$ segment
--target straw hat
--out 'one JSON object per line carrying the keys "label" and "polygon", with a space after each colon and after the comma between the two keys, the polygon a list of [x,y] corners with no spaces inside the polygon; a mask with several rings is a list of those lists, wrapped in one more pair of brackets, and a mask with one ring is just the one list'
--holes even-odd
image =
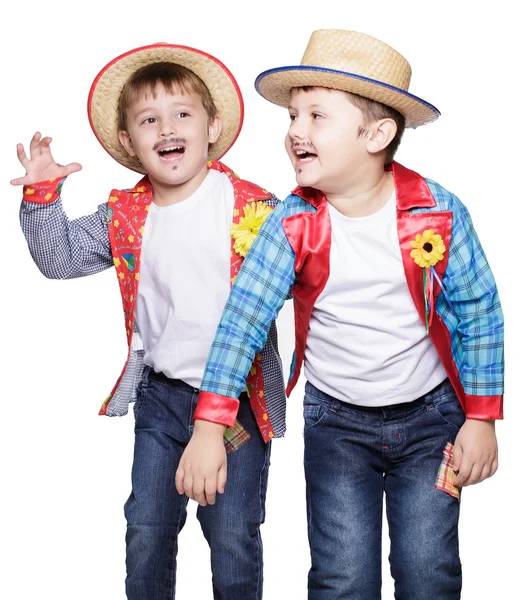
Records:
{"label": "straw hat", "polygon": [[368,35],[352,31],[323,29],[313,32],[301,62],[300,66],[290,66],[271,69],[260,74],[256,79],[255,88],[265,98],[278,105],[288,107],[291,89],[295,87],[312,86],[336,89],[358,94],[391,107],[404,115],[407,127],[416,127],[435,120],[440,115],[440,111],[432,105],[408,92],[411,75],[411,67],[404,57],[388,45]]}
{"label": "straw hat", "polygon": [[243,120],[243,99],[238,85],[232,74],[222,63],[212,56],[199,50],[184,46],[161,43],[137,48],[119,56],[106,65],[96,77],[91,87],[88,100],[88,113],[91,126],[98,140],[111,156],[121,164],[140,173],[145,173],[145,169],[137,157],[130,157],[119,143],[117,111],[119,97],[125,84],[135,71],[149,64],[159,62],[170,62],[183,66],[193,72],[206,84],[222,120],[222,130],[218,139],[209,150],[209,160],[216,160],[223,156],[234,143],[240,132]]}

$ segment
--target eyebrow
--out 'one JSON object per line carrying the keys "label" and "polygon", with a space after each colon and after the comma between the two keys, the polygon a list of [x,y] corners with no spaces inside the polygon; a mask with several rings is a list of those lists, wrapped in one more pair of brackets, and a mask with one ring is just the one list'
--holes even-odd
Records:
{"label": "eyebrow", "polygon": [[[182,101],[184,102],[173,102],[172,106],[175,107],[184,107],[190,109],[194,109],[195,105],[188,102]],[[134,118],[137,118],[144,113],[149,111],[153,112],[156,108],[152,106],[146,106],[143,108],[134,115]]]}
{"label": "eyebrow", "polygon": [[[319,103],[315,103],[305,108],[307,108],[312,110],[315,109],[319,109],[323,110],[325,108],[324,105],[323,105]],[[288,107],[289,110],[297,110],[294,106],[290,105]]]}

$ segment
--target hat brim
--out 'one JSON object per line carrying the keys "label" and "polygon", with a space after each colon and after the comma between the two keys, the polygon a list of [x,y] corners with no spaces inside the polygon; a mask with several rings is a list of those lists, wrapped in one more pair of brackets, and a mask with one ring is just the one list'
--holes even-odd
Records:
{"label": "hat brim", "polygon": [[205,84],[211,95],[222,121],[222,130],[218,140],[209,148],[208,160],[218,160],[227,152],[237,139],[243,123],[244,107],[242,95],[235,79],[229,70],[216,58],[199,50],[184,46],[161,43],[137,48],[119,56],[104,67],[96,77],[91,87],[88,99],[88,114],[90,123],[95,135],[103,147],[116,161],[129,168],[140,173],[147,172],[137,157],[130,157],[120,143],[119,138],[117,109],[120,95],[125,84],[134,72],[146,65],[158,62],[171,62],[182,66],[194,72]]}
{"label": "hat brim", "polygon": [[255,80],[255,88],[263,97],[277,105],[285,107],[289,106],[291,92],[293,88],[306,86],[330,88],[353,93],[387,105],[401,113],[405,118],[405,126],[414,128],[436,120],[440,115],[440,111],[433,105],[403,90],[388,84],[352,73],[319,67],[307,66],[289,66],[267,70],[260,74]]}

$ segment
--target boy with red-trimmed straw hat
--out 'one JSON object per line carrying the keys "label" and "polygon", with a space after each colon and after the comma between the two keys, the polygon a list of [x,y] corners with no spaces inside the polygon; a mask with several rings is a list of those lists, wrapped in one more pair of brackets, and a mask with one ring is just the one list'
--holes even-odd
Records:
{"label": "boy with red-trimmed straw hat", "polygon": [[[218,160],[233,145],[242,127],[243,103],[238,84],[227,68],[216,58],[192,48],[164,43],[138,48],[116,58],[101,71],[92,85],[88,103],[90,123],[100,143],[120,164],[145,175],[132,189],[114,190],[94,214],[70,221],[61,207],[61,189],[66,176],[82,168],[77,162],[60,167],[51,155],[49,138],[36,133],[30,144],[30,159],[19,143],[18,157],[28,173],[11,183],[25,186],[20,220],[33,257],[44,276],[61,279],[90,275],[115,265],[122,298],[129,352],[125,369],[99,412],[110,416],[126,414],[129,402],[135,400],[135,444],[131,494],[124,508],[127,521],[127,597],[136,600],[175,598],[177,537],[185,522],[188,497],[177,493],[174,475],[193,430],[193,415],[207,354],[231,285],[258,230],[278,201],[270,192],[240,178]],[[221,461],[227,450],[230,481],[225,494],[214,501],[217,492],[223,493],[226,481],[225,471],[206,479],[204,498],[195,485],[188,495],[201,503],[197,515],[211,550],[214,598],[233,600],[259,600],[262,596],[262,545],[259,528],[263,521],[271,439],[285,433],[285,393],[274,323],[263,348],[257,355],[240,397],[237,419],[228,427],[199,422],[194,427],[223,439],[214,461]]]}
{"label": "boy with red-trimmed straw hat", "polygon": [[[390,561],[397,599],[442,600],[461,598],[461,570],[458,545],[460,488],[493,476],[498,464],[494,420],[502,418],[503,370],[503,318],[495,282],[465,206],[449,191],[392,160],[405,127],[418,127],[438,118],[438,109],[408,92],[411,70],[407,61],[391,47],[367,35],[344,30],[320,30],[313,33],[300,66],[271,69],[258,76],[255,89],[268,100],[288,108],[291,121],[285,144],[300,185],[276,209],[255,241],[232,290],[206,365],[195,419],[209,419],[218,425],[232,423],[251,357],[262,346],[270,326],[291,289],[294,297],[296,345],[287,392],[294,388],[303,363],[307,380],[304,403],[308,528],[312,562],[309,578],[310,600],[375,600],[381,597],[381,544],[383,496],[386,501],[391,546]],[[199,470],[184,468],[181,489],[202,486],[203,457],[197,453],[205,445],[208,459],[221,442],[203,439],[197,431],[180,463],[199,464]]]}

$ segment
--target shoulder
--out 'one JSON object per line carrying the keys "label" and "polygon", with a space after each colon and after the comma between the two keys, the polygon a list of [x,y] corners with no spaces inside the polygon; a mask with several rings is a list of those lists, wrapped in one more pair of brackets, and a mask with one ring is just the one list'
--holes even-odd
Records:
{"label": "shoulder", "polygon": [[456,195],[445,188],[435,181],[428,178],[424,178],[436,202],[436,206],[432,210],[436,212],[441,211],[451,211],[455,213],[467,214],[468,212],[466,207]]}

